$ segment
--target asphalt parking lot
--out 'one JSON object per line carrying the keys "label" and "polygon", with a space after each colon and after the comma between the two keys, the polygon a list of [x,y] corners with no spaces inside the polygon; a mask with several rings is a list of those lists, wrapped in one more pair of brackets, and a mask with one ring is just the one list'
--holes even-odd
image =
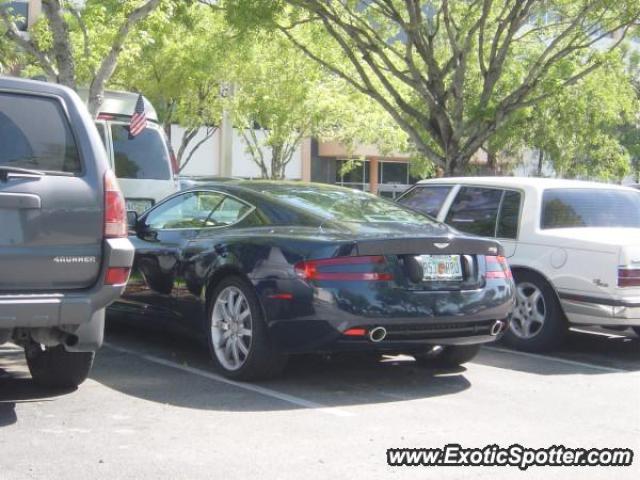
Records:
{"label": "asphalt parking lot", "polygon": [[519,353],[496,347],[485,348],[475,361],[456,371],[436,371],[416,366],[410,357],[385,358],[380,362],[362,357],[326,359],[301,358],[291,364],[282,379],[258,384],[235,384],[215,375],[210,366],[206,349],[187,338],[150,329],[110,327],[105,347],[99,352],[91,378],[75,392],[46,392],[31,385],[21,351],[11,346],[0,347],[0,479],[118,479],[311,478],[577,478],[640,478],[640,457],[628,468],[591,468],[535,467],[524,472],[512,467],[387,467],[386,449],[392,447],[440,447],[450,442],[472,447],[518,443],[532,448],[559,444],[576,447],[628,447],[640,454],[640,340],[633,334],[572,332],[567,345],[560,351],[544,356]]}

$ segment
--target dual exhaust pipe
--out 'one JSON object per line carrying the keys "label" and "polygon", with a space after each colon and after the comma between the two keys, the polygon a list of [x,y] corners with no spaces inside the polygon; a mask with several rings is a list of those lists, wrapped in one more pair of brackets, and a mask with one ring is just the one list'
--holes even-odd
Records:
{"label": "dual exhaust pipe", "polygon": [[[387,330],[383,327],[379,326],[372,329],[368,332],[368,337],[371,342],[376,343],[382,342],[387,336]],[[507,328],[507,323],[502,320],[497,320],[491,325],[490,330],[490,336],[496,336],[503,332]]]}

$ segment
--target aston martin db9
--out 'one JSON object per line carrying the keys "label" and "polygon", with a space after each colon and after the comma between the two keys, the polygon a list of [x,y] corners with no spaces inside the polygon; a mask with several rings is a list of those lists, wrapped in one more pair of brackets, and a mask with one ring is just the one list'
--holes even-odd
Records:
{"label": "aston martin db9", "polygon": [[182,324],[206,337],[214,363],[226,377],[242,380],[259,380],[279,374],[290,356],[300,353],[326,353],[350,351],[411,354],[424,363],[447,366],[458,365],[472,359],[481,344],[495,340],[505,330],[514,301],[514,288],[510,270],[498,242],[464,235],[423,214],[369,194],[330,185],[287,182],[228,180],[196,186],[167,198],[140,216],[130,214],[131,239],[136,248],[133,273],[122,300],[112,306],[112,311]]}

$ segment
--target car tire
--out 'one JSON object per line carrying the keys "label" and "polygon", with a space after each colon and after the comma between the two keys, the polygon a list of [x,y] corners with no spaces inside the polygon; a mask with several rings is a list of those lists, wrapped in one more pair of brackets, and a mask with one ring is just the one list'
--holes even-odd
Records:
{"label": "car tire", "polygon": [[504,343],[515,349],[530,352],[541,352],[551,350],[558,347],[564,342],[568,329],[567,322],[556,294],[552,287],[546,280],[536,273],[528,271],[514,271],[514,278],[516,289],[516,305],[511,319],[509,328],[503,336]]}
{"label": "car tire", "polygon": [[207,334],[210,353],[217,370],[224,376],[233,380],[250,381],[270,379],[281,374],[288,358],[278,350],[269,336],[262,309],[254,289],[250,283],[237,275],[223,279],[213,290],[208,307],[207,324]]}
{"label": "car tire", "polygon": [[463,345],[443,346],[424,354],[414,354],[415,361],[422,365],[428,366],[449,368],[450,367],[456,367],[468,362],[475,358],[478,353],[480,348],[478,343],[473,345]]}
{"label": "car tire", "polygon": [[38,385],[51,388],[75,388],[85,381],[91,370],[94,359],[94,352],[67,352],[63,345],[52,347],[44,347],[39,344],[31,344],[25,348],[26,361],[33,380]]}

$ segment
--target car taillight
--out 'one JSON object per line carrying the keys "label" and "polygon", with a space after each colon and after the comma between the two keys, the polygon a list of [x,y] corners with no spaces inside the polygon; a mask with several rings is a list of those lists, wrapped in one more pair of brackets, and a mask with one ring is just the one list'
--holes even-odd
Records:
{"label": "car taillight", "polygon": [[618,270],[618,287],[640,287],[640,269],[634,268],[630,268],[620,267]]}
{"label": "car taillight", "polygon": [[104,198],[105,202],[104,223],[104,234],[106,238],[113,238],[126,237],[128,233],[128,229],[126,212],[125,201],[114,174],[111,170],[107,170],[104,176]]}
{"label": "car taillight", "polygon": [[326,259],[303,261],[296,264],[294,268],[297,276],[305,280],[346,281],[389,281],[393,279],[392,273],[374,271],[374,267],[387,264],[384,256],[354,256],[352,257],[338,257]]}
{"label": "car taillight", "polygon": [[123,285],[127,283],[130,271],[130,268],[126,267],[108,267],[105,276],[105,285]]}
{"label": "car taillight", "polygon": [[505,279],[512,279],[513,277],[512,273],[508,264],[507,259],[503,256],[486,256],[486,272],[485,277],[488,279],[496,279],[500,278]]}

